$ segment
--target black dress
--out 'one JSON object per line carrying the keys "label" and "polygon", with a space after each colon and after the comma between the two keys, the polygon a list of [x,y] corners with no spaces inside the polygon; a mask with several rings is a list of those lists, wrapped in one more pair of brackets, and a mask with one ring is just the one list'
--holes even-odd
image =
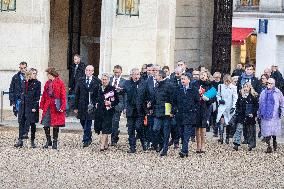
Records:
{"label": "black dress", "polygon": [[[115,106],[119,103],[119,99],[117,93],[115,89],[115,87],[109,85],[104,88],[101,86],[98,91],[97,102],[96,116],[95,123],[94,128],[95,126],[95,132],[99,134],[101,133],[104,134],[111,134],[112,132],[112,119],[115,112]],[[111,105],[110,107],[106,107],[105,104],[105,100],[107,100],[111,101]]]}
{"label": "black dress", "polygon": [[[210,105],[211,105],[213,101],[212,100],[206,101],[203,100],[201,96],[200,98],[200,104],[199,109],[197,113],[197,117],[196,124],[194,126],[197,128],[207,128],[208,122],[209,121]],[[199,83],[199,90],[204,90],[204,93],[209,90],[211,89],[212,85],[210,82],[211,81],[204,81],[200,80]]]}

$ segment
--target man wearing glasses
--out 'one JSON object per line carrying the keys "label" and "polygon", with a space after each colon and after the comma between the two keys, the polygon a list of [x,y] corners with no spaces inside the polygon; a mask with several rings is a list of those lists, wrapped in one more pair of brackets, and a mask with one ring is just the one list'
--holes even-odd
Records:
{"label": "man wearing glasses", "polygon": [[13,106],[13,111],[15,116],[17,116],[19,109],[20,98],[21,96],[22,90],[22,86],[21,88],[23,82],[24,82],[25,77],[25,73],[27,70],[27,63],[25,62],[21,62],[19,65],[19,72],[13,76],[10,84],[9,93],[10,106]]}

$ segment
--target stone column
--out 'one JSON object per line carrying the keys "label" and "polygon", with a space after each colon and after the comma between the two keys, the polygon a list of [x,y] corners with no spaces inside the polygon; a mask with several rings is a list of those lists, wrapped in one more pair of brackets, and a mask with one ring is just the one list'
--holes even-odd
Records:
{"label": "stone column", "polygon": [[174,0],[158,0],[157,3],[157,42],[157,64],[162,65],[160,66],[168,65],[172,71],[174,68],[174,57],[175,27],[176,5],[176,1]]}
{"label": "stone column", "polygon": [[101,74],[107,72],[111,72],[111,67],[112,47],[112,37],[113,19],[115,18],[115,14],[116,8],[115,10],[116,5],[116,1],[114,1],[102,0],[102,10],[101,15],[102,13],[101,20],[102,18],[101,25],[101,29],[100,48],[100,64],[99,73]]}

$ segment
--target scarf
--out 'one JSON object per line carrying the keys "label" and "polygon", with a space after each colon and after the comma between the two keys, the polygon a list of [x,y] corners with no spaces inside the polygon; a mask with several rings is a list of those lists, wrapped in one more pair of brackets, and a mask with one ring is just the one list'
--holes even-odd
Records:
{"label": "scarf", "polygon": [[273,95],[275,91],[275,86],[274,88],[270,90],[266,89],[265,88],[264,95],[265,95],[260,108],[260,114],[262,118],[267,119],[272,119],[274,110],[275,100]]}
{"label": "scarf", "polygon": [[48,86],[47,90],[49,97],[53,97],[54,95],[53,87],[53,83],[50,79],[48,82]]}
{"label": "scarf", "polygon": [[251,75],[246,75],[244,72],[241,77],[241,85],[242,87],[245,83],[250,82],[251,82],[251,79],[255,76]]}
{"label": "scarf", "polygon": [[243,98],[247,98],[248,97],[250,93],[243,93],[242,96]]}

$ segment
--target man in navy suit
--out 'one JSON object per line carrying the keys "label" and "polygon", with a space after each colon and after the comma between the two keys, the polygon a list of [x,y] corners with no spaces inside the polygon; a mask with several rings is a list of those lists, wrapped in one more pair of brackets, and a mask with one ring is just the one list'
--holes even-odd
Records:
{"label": "man in navy suit", "polygon": [[125,108],[125,99],[126,101],[124,90],[124,85],[126,80],[123,78],[122,77],[122,67],[119,65],[115,65],[113,71],[113,77],[110,78],[110,85],[114,86],[116,88],[117,94],[118,92],[119,101],[118,105],[115,106],[115,113],[113,117],[112,124],[111,144],[112,146],[116,146],[117,143],[119,139],[119,127],[120,117],[122,112]]}
{"label": "man in navy suit", "polygon": [[[155,77],[155,73],[156,74],[160,71],[160,67],[156,65],[153,65],[150,69],[152,70],[151,74],[146,81],[146,90],[147,102],[149,102],[153,101],[155,93],[155,89],[157,85],[157,81]],[[153,130],[154,120],[153,111],[151,108],[147,113],[147,126],[145,131],[145,135],[147,146],[147,148],[150,148],[153,143]],[[153,146],[152,146],[154,150],[155,148],[156,150],[157,146]]]}

